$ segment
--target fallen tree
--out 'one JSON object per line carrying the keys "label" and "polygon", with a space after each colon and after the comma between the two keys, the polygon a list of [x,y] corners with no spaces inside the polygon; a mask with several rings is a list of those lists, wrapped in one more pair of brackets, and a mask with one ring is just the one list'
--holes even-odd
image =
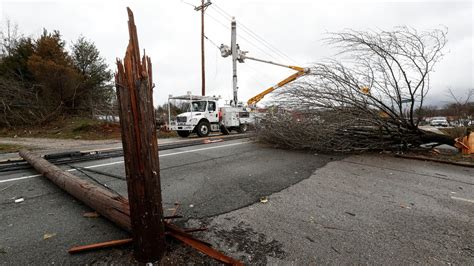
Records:
{"label": "fallen tree", "polygon": [[367,32],[350,30],[338,33],[333,33],[326,39],[329,44],[335,46],[345,58],[344,62],[332,60],[314,65],[308,75],[302,80],[281,91],[274,106],[260,122],[259,139],[291,148],[303,148],[324,151],[358,151],[409,148],[429,143],[454,145],[455,141],[451,137],[421,130],[416,110],[420,110],[430,88],[429,77],[435,65],[443,56],[442,49],[446,43],[446,31],[438,30],[421,32],[405,27],[399,27],[395,31]]}

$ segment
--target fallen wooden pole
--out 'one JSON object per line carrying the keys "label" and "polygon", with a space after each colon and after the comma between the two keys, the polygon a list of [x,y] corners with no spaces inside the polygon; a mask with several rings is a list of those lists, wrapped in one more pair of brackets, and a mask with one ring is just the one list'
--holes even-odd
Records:
{"label": "fallen wooden pole", "polygon": [[50,163],[41,157],[33,153],[26,150],[20,150],[19,155],[29,163],[40,173],[62,189],[71,195],[96,211],[123,229],[131,232],[130,214],[128,201],[125,197],[118,195],[104,188],[82,179],[71,174]]}
{"label": "fallen wooden pole", "polygon": [[[128,200],[124,197],[116,194],[104,188],[82,179],[69,173],[50,163],[38,155],[26,150],[20,150],[19,155],[33,166],[36,170],[55,184],[86,205],[98,212],[99,214],[108,219],[126,231],[131,232],[130,212]],[[227,264],[242,265],[239,261],[225,255],[210,247],[209,243],[196,239],[186,231],[170,223],[165,223],[165,227],[170,236],[218,260]]]}

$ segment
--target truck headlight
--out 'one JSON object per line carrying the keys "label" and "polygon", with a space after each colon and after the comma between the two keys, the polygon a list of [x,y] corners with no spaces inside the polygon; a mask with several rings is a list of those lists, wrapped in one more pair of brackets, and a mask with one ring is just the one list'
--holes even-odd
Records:
{"label": "truck headlight", "polygon": [[191,120],[190,118],[190,123],[194,123],[197,122],[197,118],[192,118]]}

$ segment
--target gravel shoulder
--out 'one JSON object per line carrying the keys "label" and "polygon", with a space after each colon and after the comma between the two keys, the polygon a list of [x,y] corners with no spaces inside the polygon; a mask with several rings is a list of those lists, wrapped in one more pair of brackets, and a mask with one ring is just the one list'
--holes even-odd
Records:
{"label": "gravel shoulder", "polygon": [[121,145],[121,140],[112,139],[108,140],[83,140],[63,139],[41,138],[0,138],[0,143],[9,144],[19,145],[34,149],[43,150],[61,150],[72,149],[81,147],[82,148],[115,145]]}
{"label": "gravel shoulder", "polygon": [[[121,148],[122,146],[121,140],[112,139],[108,140],[84,140],[62,139],[40,138],[4,138],[0,138],[0,144],[15,145],[24,148],[34,150],[42,154],[71,151],[76,151],[110,149]],[[0,153],[0,161],[19,158],[17,151],[12,153]]]}
{"label": "gravel shoulder", "polygon": [[332,162],[314,172],[311,177],[268,197],[268,203],[257,203],[247,207],[208,219],[190,220],[188,226],[209,226],[209,231],[201,234],[202,238],[212,243],[219,249],[249,264],[309,265],[316,264],[453,264],[467,265],[472,263],[474,256],[474,169],[429,162],[415,161],[375,155],[359,155]]}
{"label": "gravel shoulder", "polygon": [[[35,150],[40,154],[44,154],[77,151],[93,151],[116,149],[120,149],[122,146],[122,141],[119,139],[95,140],[85,140],[63,139],[41,138],[0,138],[0,144],[14,145],[28,149]],[[19,157],[18,152],[12,153],[0,153],[0,161],[11,159],[15,159]],[[184,140],[179,138],[167,138],[158,140],[160,144],[174,142]]]}
{"label": "gravel shoulder", "polygon": [[[15,138],[9,137],[0,137],[0,144],[13,145],[28,149],[34,150],[40,154],[45,154],[76,151],[94,151],[116,149],[122,149],[122,143],[121,139],[90,140],[66,139],[44,138],[23,138],[19,137]],[[192,136],[185,139],[176,137],[164,138],[159,138],[157,143],[161,144],[198,139],[198,136]],[[0,153],[0,161],[11,159],[16,159],[19,157],[17,152],[9,153]],[[215,137],[219,138],[220,135],[210,135],[210,137]]]}

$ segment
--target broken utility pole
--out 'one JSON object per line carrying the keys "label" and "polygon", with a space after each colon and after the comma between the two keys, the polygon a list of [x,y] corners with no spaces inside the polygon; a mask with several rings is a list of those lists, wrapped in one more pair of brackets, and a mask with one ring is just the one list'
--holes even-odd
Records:
{"label": "broken utility pole", "polygon": [[134,248],[134,257],[141,262],[151,262],[159,260],[165,251],[165,241],[160,178],[160,172],[153,100],[153,87],[151,59],[144,55],[140,60],[140,54],[136,28],[132,11],[128,7],[127,10],[129,19],[128,24],[130,38],[125,57],[123,61],[117,59],[117,72],[115,76],[116,90],[119,106],[119,112],[123,145],[130,211],[130,215]]}
{"label": "broken utility pole", "polygon": [[[165,249],[165,228],[168,235],[226,264],[235,265],[242,265],[242,263],[210,247],[210,244],[193,237],[187,232],[202,231],[202,228],[184,230],[171,223],[169,220],[182,217],[175,215],[164,217],[163,213],[160,182],[158,150],[152,93],[153,87],[151,61],[149,57],[145,56],[140,60],[137,32],[132,11],[127,7],[129,19],[128,23],[130,40],[123,63],[117,59],[118,70],[115,77],[123,144],[125,169],[127,178],[128,200],[111,189],[102,184],[105,188],[93,184],[57,167],[39,156],[25,150],[20,151],[20,156],[27,161],[39,172],[61,188],[93,209],[120,227],[132,233],[134,248],[134,256],[138,262],[156,262],[163,256]],[[129,243],[132,239],[122,239],[72,248],[68,252],[73,253],[105,247],[110,247]]]}
{"label": "broken utility pole", "polygon": [[[74,197],[93,209],[123,229],[129,232],[132,230],[129,203],[127,199],[103,187],[97,185],[73,175],[69,172],[63,170],[37,155],[26,150],[20,150],[20,156],[30,163],[37,171]],[[187,233],[197,231],[202,231],[202,228],[192,229],[182,229],[165,220],[165,225],[168,235],[223,263],[231,265],[243,265],[239,261],[227,256],[212,248],[207,243],[197,239]],[[68,250],[71,254],[93,249],[114,246],[129,243],[131,239],[124,239],[77,247]],[[173,216],[165,218],[171,219]]]}

